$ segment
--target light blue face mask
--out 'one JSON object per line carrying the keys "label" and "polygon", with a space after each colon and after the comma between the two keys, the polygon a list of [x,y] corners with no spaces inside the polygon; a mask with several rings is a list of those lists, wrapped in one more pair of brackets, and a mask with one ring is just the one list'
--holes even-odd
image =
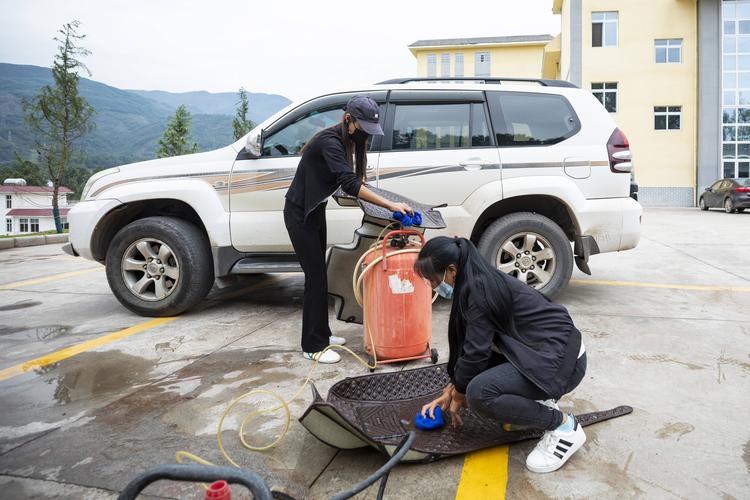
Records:
{"label": "light blue face mask", "polygon": [[437,294],[444,298],[449,300],[452,299],[453,293],[453,287],[445,282],[445,277],[447,273],[447,269],[445,270],[443,278],[441,282],[437,287],[433,289]]}

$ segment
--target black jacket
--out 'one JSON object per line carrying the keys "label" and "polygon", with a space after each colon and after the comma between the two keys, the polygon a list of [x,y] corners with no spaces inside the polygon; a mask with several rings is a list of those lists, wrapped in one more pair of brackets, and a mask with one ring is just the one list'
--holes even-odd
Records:
{"label": "black jacket", "polygon": [[357,196],[362,184],[346,160],[345,148],[341,136],[341,125],[325,129],[316,135],[307,143],[292,182],[286,194],[286,199],[298,206],[304,208],[304,215],[305,219],[319,204],[333,194],[339,186],[347,193],[353,196]]}
{"label": "black jacket", "polygon": [[497,356],[492,349],[493,343],[514,367],[552,398],[558,399],[563,395],[576,364],[581,345],[581,334],[575,327],[565,307],[552,302],[539,292],[516,279],[510,279],[506,282],[511,289],[513,300],[515,332],[506,332],[496,318],[489,317],[469,298],[469,309],[464,318],[458,318],[458,327],[464,329],[465,335],[461,354],[453,368],[453,381],[458,392],[465,393],[469,382],[480,373],[494,365],[493,361]]}

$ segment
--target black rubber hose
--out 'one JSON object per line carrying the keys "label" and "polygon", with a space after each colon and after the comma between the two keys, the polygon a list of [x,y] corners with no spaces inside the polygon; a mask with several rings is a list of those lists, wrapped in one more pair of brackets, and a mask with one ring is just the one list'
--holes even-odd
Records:
{"label": "black rubber hose", "polygon": [[[332,500],[342,500],[350,498],[364,490],[368,487],[373,484],[379,479],[387,475],[400,461],[409,450],[416,437],[415,431],[410,431],[400,443],[392,457],[380,468],[374,473],[351,489],[347,491],[340,493],[332,498]],[[384,491],[386,485],[383,483],[380,488]]]}
{"label": "black rubber hose", "polygon": [[130,482],[120,494],[117,500],[134,500],[148,485],[159,480],[168,480],[192,482],[211,482],[219,480],[225,480],[231,484],[239,484],[248,488],[257,500],[272,500],[272,495],[270,490],[263,480],[252,471],[231,467],[209,466],[190,464],[172,465],[158,465],[146,470]]}
{"label": "black rubber hose", "polygon": [[377,495],[376,500],[382,500],[384,495],[385,489],[389,475],[389,472],[382,477],[380,484]]}

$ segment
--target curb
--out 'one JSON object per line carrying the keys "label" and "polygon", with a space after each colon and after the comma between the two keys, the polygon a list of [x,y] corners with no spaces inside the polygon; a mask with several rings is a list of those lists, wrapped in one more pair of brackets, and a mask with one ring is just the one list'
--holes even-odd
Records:
{"label": "curb", "polygon": [[68,234],[49,234],[47,235],[40,235],[12,238],[4,238],[0,239],[0,250],[26,247],[43,245],[48,244],[57,244],[64,243],[69,241]]}

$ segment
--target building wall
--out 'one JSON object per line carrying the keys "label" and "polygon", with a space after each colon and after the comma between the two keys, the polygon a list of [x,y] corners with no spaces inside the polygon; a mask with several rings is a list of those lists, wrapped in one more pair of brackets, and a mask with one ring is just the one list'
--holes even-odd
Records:
{"label": "building wall", "polygon": [[[582,88],[591,89],[591,82],[618,82],[618,103],[613,118],[628,137],[633,155],[640,197],[645,205],[693,205],[696,176],[697,70],[697,14],[695,0],[629,0],[625,3],[608,0],[582,0]],[[618,45],[614,47],[592,47],[591,11],[618,11]],[[678,64],[655,64],[655,39],[668,39],[682,38],[682,62]],[[654,106],[682,106],[681,130],[654,130]]]}
{"label": "building wall", "polygon": [[[0,234],[10,235],[25,234],[20,232],[20,218],[37,218],[39,221],[39,232],[55,230],[54,219],[51,217],[21,217],[15,216],[7,217],[6,215],[10,210],[19,208],[48,209],[52,208],[52,193],[0,193]],[[59,207],[68,207],[67,198],[67,193],[59,193]],[[10,209],[6,208],[6,194],[12,195],[12,206]],[[7,232],[7,219],[12,219],[12,231]]]}
{"label": "building wall", "polygon": [[441,77],[441,54],[450,53],[450,76],[455,76],[455,53],[464,53],[464,77],[473,77],[475,73],[474,68],[475,56],[476,52],[490,52],[490,76],[515,77],[528,77],[539,78],[542,73],[542,67],[544,52],[544,44],[539,45],[473,46],[469,48],[462,46],[449,47],[437,49],[429,48],[421,49],[415,49],[417,61],[417,76],[422,77],[428,77],[427,58],[428,54],[436,54],[436,76]]}

